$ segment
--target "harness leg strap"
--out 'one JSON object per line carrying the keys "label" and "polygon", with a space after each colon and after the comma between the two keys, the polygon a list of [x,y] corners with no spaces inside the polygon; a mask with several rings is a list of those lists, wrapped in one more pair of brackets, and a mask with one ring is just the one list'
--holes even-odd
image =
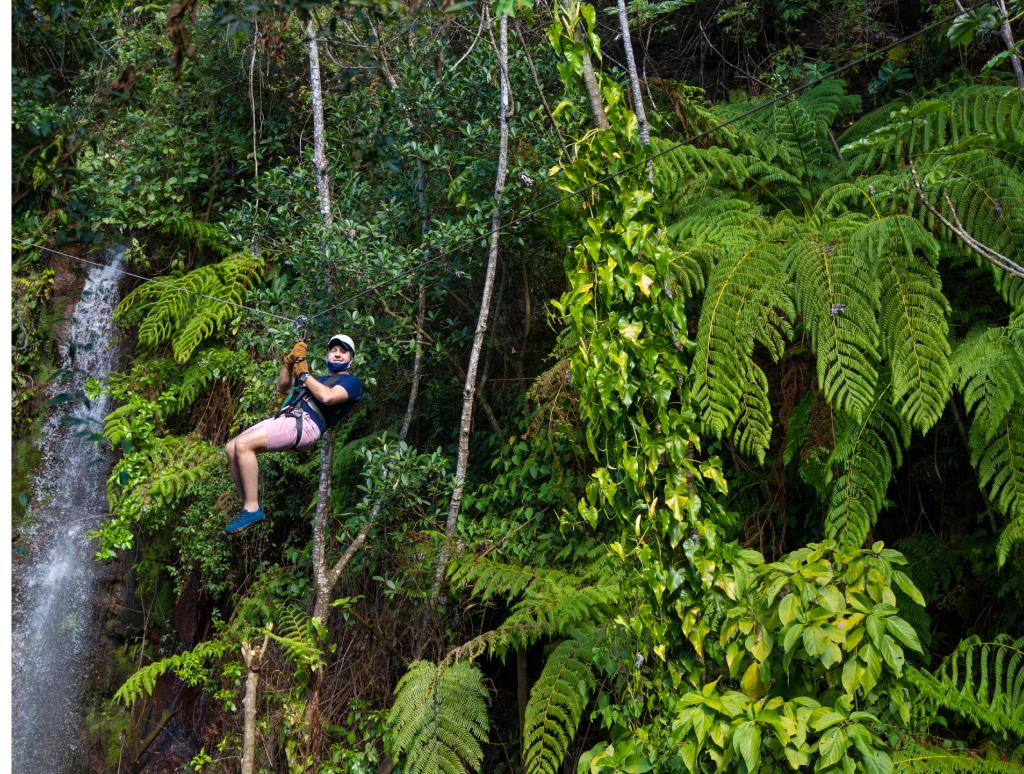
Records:
{"label": "harness leg strap", "polygon": [[296,420],[296,439],[293,445],[293,449],[297,448],[301,442],[302,438],[303,418],[303,413],[301,410],[294,413],[294,416]]}

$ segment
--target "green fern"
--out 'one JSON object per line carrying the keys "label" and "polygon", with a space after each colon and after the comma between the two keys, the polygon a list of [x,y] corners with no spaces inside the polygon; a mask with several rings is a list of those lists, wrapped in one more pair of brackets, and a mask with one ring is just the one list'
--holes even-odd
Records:
{"label": "green fern", "polygon": [[526,709],[523,739],[525,774],[557,774],[577,729],[584,710],[596,685],[593,667],[589,658],[591,643],[587,640],[572,639],[564,641],[555,647],[548,657],[541,675],[531,689]]}
{"label": "green fern", "polygon": [[130,497],[140,512],[149,512],[172,505],[186,495],[195,485],[209,477],[212,471],[221,461],[221,452],[217,447],[193,436],[166,436],[155,439],[143,448],[134,448],[116,464],[108,481],[107,491],[110,502],[116,508]]}
{"label": "green fern", "polygon": [[389,734],[394,750],[406,757],[405,770],[411,774],[459,774],[478,771],[483,758],[482,744],[486,742],[489,725],[487,714],[488,692],[481,683],[482,676],[478,668],[470,662],[459,662],[450,666],[438,666],[426,661],[414,661],[398,683],[394,703],[389,714]]}
{"label": "green fern", "polygon": [[692,375],[694,397],[700,410],[702,423],[706,431],[720,437],[730,431],[741,417],[742,397],[750,381],[749,363],[756,343],[765,344],[775,359],[779,357],[794,309],[787,291],[785,275],[782,270],[785,256],[780,244],[773,240],[747,244],[746,249],[724,256],[712,270],[699,321]]}
{"label": "green fern", "polygon": [[252,359],[248,352],[241,350],[233,350],[222,347],[212,347],[199,352],[196,361],[192,363],[181,373],[180,378],[165,391],[162,397],[170,402],[168,414],[186,410],[195,402],[210,383],[218,379],[242,378],[250,371]]}
{"label": "green fern", "polygon": [[740,450],[744,453],[753,455],[762,464],[770,445],[773,426],[771,407],[768,395],[769,389],[768,380],[761,368],[752,361],[747,361],[747,376],[742,388],[739,413],[731,435]]}
{"label": "green fern", "polygon": [[822,221],[813,217],[790,243],[797,307],[810,334],[816,359],[818,383],[824,395],[832,406],[857,418],[861,417],[873,401],[878,374],[880,332],[877,320],[879,289],[875,273],[865,270],[863,257],[855,251],[850,237],[861,225],[860,218],[848,218]]}
{"label": "green fern", "polygon": [[958,347],[953,360],[956,381],[972,419],[968,438],[971,451],[971,462],[978,473],[980,485],[986,492],[991,503],[1010,520],[997,542],[997,558],[1001,566],[1017,546],[1024,545],[1024,322],[1017,316],[1007,327],[975,330]]}
{"label": "green fern", "polygon": [[708,178],[714,181],[726,180],[738,188],[750,174],[745,160],[724,147],[700,148],[689,145],[680,146],[669,140],[652,138],[650,148],[653,154],[662,153],[654,160],[655,184],[659,196],[670,197],[677,191],[690,187],[695,178]]}
{"label": "green fern", "polygon": [[285,654],[296,666],[298,672],[314,672],[327,664],[320,642],[325,630],[315,622],[298,605],[281,605],[275,609],[276,631],[271,630],[267,632],[268,636],[281,647]]}
{"label": "green fern", "polygon": [[125,325],[138,325],[138,341],[144,347],[154,347],[170,339],[175,360],[180,363],[186,362],[198,346],[211,335],[224,330],[237,317],[248,290],[262,275],[263,268],[262,259],[247,253],[238,253],[219,263],[197,269],[183,275],[161,279],[161,284],[147,282],[129,293],[117,308],[116,316]]}
{"label": "green fern", "polygon": [[204,246],[223,257],[228,256],[239,251],[240,247],[238,240],[227,233],[223,228],[203,221],[197,220],[190,215],[178,213],[164,218],[159,224],[160,230],[173,235],[184,237]]}
{"label": "green fern", "polygon": [[974,329],[956,349],[951,361],[955,382],[963,397],[965,405],[981,435],[987,439],[996,434],[1015,402],[1024,396],[1024,339],[1013,336],[1007,327]]}
{"label": "green fern", "polygon": [[607,619],[620,593],[620,584],[611,572],[606,560],[593,563],[585,577],[557,570],[520,567],[464,554],[453,562],[450,577],[452,588],[466,588],[474,597],[484,600],[496,595],[509,601],[516,600],[508,617],[495,629],[484,633],[466,642],[454,652],[460,657],[474,657],[484,652],[503,659],[510,650],[528,646],[545,637],[564,637],[580,629]]}
{"label": "green fern", "polygon": [[142,697],[151,695],[160,676],[173,671],[189,685],[199,685],[204,674],[203,665],[208,661],[219,658],[232,648],[231,643],[217,639],[200,643],[190,650],[183,653],[170,656],[143,667],[130,676],[114,694],[114,700],[122,702],[126,706],[130,706]]}
{"label": "green fern", "polygon": [[986,426],[979,422],[972,422],[969,437],[972,464],[978,472],[980,485],[986,492],[991,503],[1010,519],[1009,524],[1000,537],[997,547],[997,558],[1001,566],[1016,546],[1024,544],[1024,402],[1019,401],[995,426]]}
{"label": "green fern", "polygon": [[920,744],[905,739],[893,763],[894,771],[926,774],[1023,774],[1024,764],[982,756],[972,751],[964,750],[956,751],[937,746]]}
{"label": "green fern", "polygon": [[1019,89],[1002,86],[968,85],[943,95],[940,99],[920,100],[910,107],[901,102],[884,106],[856,123],[842,135],[844,157],[848,159],[850,172],[856,175],[887,166],[894,166],[907,159],[931,153],[937,148],[960,141],[971,134],[989,133],[1001,141],[1024,143],[1024,107],[1019,98]]}
{"label": "green fern", "polygon": [[902,451],[909,442],[910,429],[906,422],[886,400],[887,388],[880,387],[870,408],[859,421],[841,415],[836,445],[830,460],[831,465],[840,467],[840,471],[832,487],[829,506],[825,521],[825,536],[845,546],[862,546],[885,501],[885,495],[895,467],[902,463]]}
{"label": "green fern", "polygon": [[[948,221],[959,224],[974,238],[1003,255],[1012,259],[1024,252],[1024,175],[997,154],[998,146],[987,136],[975,136],[964,150],[951,149],[922,164],[920,170],[926,187],[925,194],[932,205],[943,213]],[[952,251],[979,263],[992,272],[996,289],[1012,307],[1020,307],[1024,302],[1024,281],[989,263],[975,253],[955,234],[937,221],[934,215],[922,206],[919,215],[948,244]],[[1024,143],[1013,147],[1014,157],[1024,160]]]}
{"label": "green fern", "polygon": [[876,266],[882,289],[880,327],[892,371],[892,401],[909,422],[924,433],[941,417],[949,395],[951,380],[947,317],[950,307],[941,290],[941,281],[935,265],[939,254],[937,242],[917,221],[907,216],[895,215],[871,221],[855,236],[855,243]]}
{"label": "green fern", "polygon": [[1011,734],[1024,740],[1024,638],[1014,639],[1001,633],[992,641],[984,641],[975,634],[962,641],[934,672],[922,671],[912,667],[907,670],[908,677],[918,688],[926,701],[954,712],[982,728],[990,729],[1006,738]]}

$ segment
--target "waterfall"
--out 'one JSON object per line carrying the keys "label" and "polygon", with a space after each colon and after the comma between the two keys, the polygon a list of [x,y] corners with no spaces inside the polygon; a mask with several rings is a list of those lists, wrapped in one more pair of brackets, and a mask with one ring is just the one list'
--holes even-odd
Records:
{"label": "waterfall", "polygon": [[[91,668],[90,651],[93,589],[96,576],[94,549],[86,537],[106,511],[105,484],[110,467],[110,454],[86,435],[97,430],[104,415],[110,410],[108,396],[89,402],[68,401],[51,409],[42,434],[41,455],[32,501],[33,524],[21,535],[29,545],[29,556],[15,563],[13,642],[12,750],[13,770],[22,774],[58,774],[77,769],[82,725],[82,697]],[[71,320],[66,341],[60,345],[61,366],[68,379],[56,389],[65,395],[80,395],[88,378],[102,378],[116,366],[118,346],[112,314],[117,301],[118,271],[125,251],[122,247],[107,252],[108,265],[91,268]]]}

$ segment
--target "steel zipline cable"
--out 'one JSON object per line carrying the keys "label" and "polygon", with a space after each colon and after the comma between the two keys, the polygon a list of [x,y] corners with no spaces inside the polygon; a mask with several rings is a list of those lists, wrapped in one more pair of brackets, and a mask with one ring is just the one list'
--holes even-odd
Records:
{"label": "steel zipline cable", "polygon": [[[186,293],[198,296],[241,309],[282,320],[294,324],[295,319],[289,317],[224,299],[215,296],[179,286],[153,277],[148,277],[125,270],[117,269],[118,273]],[[107,267],[108,265],[77,256],[72,254],[27,241],[14,239],[15,242],[31,247],[47,251],[51,253],[72,259],[79,262],[99,267]]]}
{"label": "steel zipline cable", "polygon": [[[369,293],[397,282],[479,241],[531,220],[541,213],[575,198],[624,174],[645,166],[651,161],[663,157],[785,100],[910,41],[984,4],[987,0],[980,1],[934,21],[918,30],[863,55],[837,68],[833,71],[792,88],[747,110],[652,154],[645,154],[643,158],[618,170],[522,214],[495,229],[458,241],[448,248],[409,269],[351,295],[334,305],[307,318],[303,314],[293,318],[219,298],[156,279],[120,270],[125,275],[199,296],[255,313],[292,323],[309,323],[334,311]],[[13,240],[24,245],[97,266],[105,265],[25,240]]]}

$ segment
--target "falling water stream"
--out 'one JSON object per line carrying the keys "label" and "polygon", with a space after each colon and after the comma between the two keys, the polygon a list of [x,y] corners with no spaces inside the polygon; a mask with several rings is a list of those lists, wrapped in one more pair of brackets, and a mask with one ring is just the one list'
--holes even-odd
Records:
{"label": "falling water stream", "polygon": [[[59,774],[78,770],[83,711],[81,701],[89,668],[95,569],[94,548],[86,537],[106,511],[105,482],[111,461],[101,446],[88,437],[109,410],[109,398],[104,396],[90,402],[69,401],[51,409],[42,434],[41,454],[32,501],[33,524],[20,535],[29,547],[29,555],[16,563],[14,589],[12,755],[13,771],[23,774]],[[91,269],[71,320],[66,341],[61,344],[62,370],[69,378],[56,390],[64,395],[80,395],[88,377],[103,377],[116,366],[118,347],[112,313],[117,300],[118,272],[125,249],[119,248],[107,252],[108,265]]]}

